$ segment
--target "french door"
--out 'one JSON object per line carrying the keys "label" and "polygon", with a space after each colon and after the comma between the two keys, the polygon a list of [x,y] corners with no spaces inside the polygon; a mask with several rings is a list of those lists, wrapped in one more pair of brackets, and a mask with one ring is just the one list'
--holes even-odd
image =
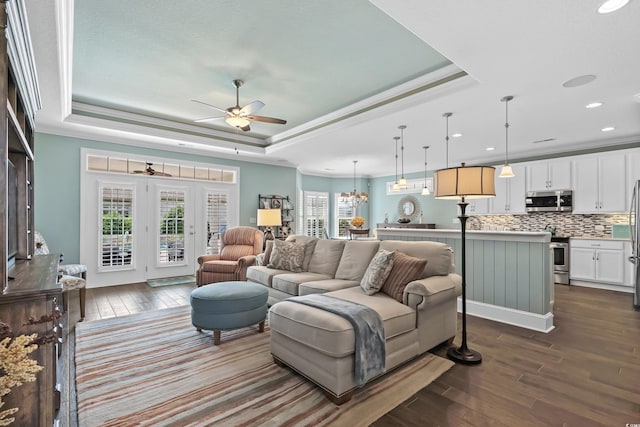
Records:
{"label": "french door", "polygon": [[217,254],[220,250],[221,235],[227,228],[238,224],[238,199],[237,188],[229,185],[165,179],[157,177],[88,174],[83,184],[80,227],[83,231],[80,246],[80,262],[88,266],[88,279],[90,287],[142,282],[151,279],[194,274],[197,267],[197,256],[205,254]]}
{"label": "french door", "polygon": [[195,214],[196,210],[192,184],[182,184],[155,178],[147,180],[147,216],[145,254],[147,258],[146,263],[146,278],[151,279],[194,274],[195,258]]}

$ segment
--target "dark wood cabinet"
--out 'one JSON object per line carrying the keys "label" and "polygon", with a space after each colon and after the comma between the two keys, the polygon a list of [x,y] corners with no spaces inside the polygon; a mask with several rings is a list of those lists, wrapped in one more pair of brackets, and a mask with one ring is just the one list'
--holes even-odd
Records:
{"label": "dark wood cabinet", "polygon": [[[58,273],[59,255],[39,255],[30,260],[18,260],[11,272],[14,279],[10,280],[4,291],[0,296],[0,320],[9,325],[15,335],[39,333],[40,334],[53,334],[59,338],[62,326],[58,319],[35,324],[28,324],[30,316],[36,319],[50,315],[62,304],[62,287],[57,281]],[[58,372],[61,342],[59,340],[41,345],[29,356],[44,368],[36,376],[36,381],[27,383],[15,388],[3,398],[5,402],[4,409],[18,407],[18,412],[13,415],[16,419],[13,425],[20,426],[53,426],[60,407],[61,398],[60,394],[61,386]]]}

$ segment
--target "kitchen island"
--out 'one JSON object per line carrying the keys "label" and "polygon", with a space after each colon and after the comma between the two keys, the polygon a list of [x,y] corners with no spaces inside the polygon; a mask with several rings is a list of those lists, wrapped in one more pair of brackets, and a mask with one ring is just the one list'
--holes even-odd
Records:
{"label": "kitchen island", "polygon": [[[467,309],[468,314],[548,333],[553,329],[553,303],[554,295],[552,251],[549,246],[552,234],[544,232],[478,231],[469,229],[466,233],[466,263]],[[450,229],[421,229],[379,228],[375,230],[379,240],[434,241],[446,243],[453,249],[456,267],[461,265],[461,231]],[[461,273],[460,268],[456,268],[456,273]],[[459,299],[459,311],[461,306]]]}

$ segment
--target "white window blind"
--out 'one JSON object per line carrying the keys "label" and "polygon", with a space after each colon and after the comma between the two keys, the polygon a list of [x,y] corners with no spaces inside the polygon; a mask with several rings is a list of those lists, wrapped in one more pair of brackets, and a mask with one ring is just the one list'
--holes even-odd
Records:
{"label": "white window blind", "polygon": [[207,240],[206,244],[207,250],[207,254],[220,254],[221,238],[221,233],[227,229],[228,225],[229,212],[228,209],[228,194],[225,192],[208,192],[207,195],[206,213],[207,217]]}
{"label": "white window blind", "polygon": [[100,210],[102,217],[100,235],[101,248],[98,249],[99,265],[100,270],[115,267],[119,268],[131,266],[133,257],[132,251],[134,238],[133,221],[134,192],[133,187],[125,186],[99,185]]}
{"label": "white window blind", "polygon": [[160,191],[160,223],[159,238],[160,242],[158,255],[160,264],[179,262],[184,261],[184,242],[185,238],[184,233],[185,217],[185,193],[182,191],[163,191]]}
{"label": "white window blind", "polygon": [[335,203],[335,224],[337,224],[337,237],[348,237],[348,231],[347,231],[350,226],[350,220],[356,216],[356,210],[353,204],[341,197],[340,198],[340,193],[336,193],[334,197]]}
{"label": "white window blind", "polygon": [[328,203],[329,193],[313,192],[304,191],[304,219],[305,235],[313,237],[323,238],[328,228],[329,220]]}

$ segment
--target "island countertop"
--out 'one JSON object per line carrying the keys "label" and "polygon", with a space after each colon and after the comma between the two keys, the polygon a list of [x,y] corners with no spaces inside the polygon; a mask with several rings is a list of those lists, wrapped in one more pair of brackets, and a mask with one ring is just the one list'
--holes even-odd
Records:
{"label": "island countertop", "polygon": [[[553,252],[550,247],[551,233],[546,232],[495,231],[483,230],[468,230],[465,235],[467,304],[469,314],[549,333],[554,328],[553,321],[554,286],[553,281]],[[427,229],[379,228],[375,230],[378,240],[433,241],[445,243],[452,248],[457,273],[461,273],[462,238],[460,229]]]}
{"label": "island countertop", "polygon": [[[489,240],[519,242],[538,242],[542,243],[551,241],[551,233],[547,232],[504,231],[476,230],[466,230],[466,240]],[[376,229],[378,236],[394,236],[417,237],[442,238],[461,238],[461,229],[412,229],[389,227],[387,228],[380,228]]]}

